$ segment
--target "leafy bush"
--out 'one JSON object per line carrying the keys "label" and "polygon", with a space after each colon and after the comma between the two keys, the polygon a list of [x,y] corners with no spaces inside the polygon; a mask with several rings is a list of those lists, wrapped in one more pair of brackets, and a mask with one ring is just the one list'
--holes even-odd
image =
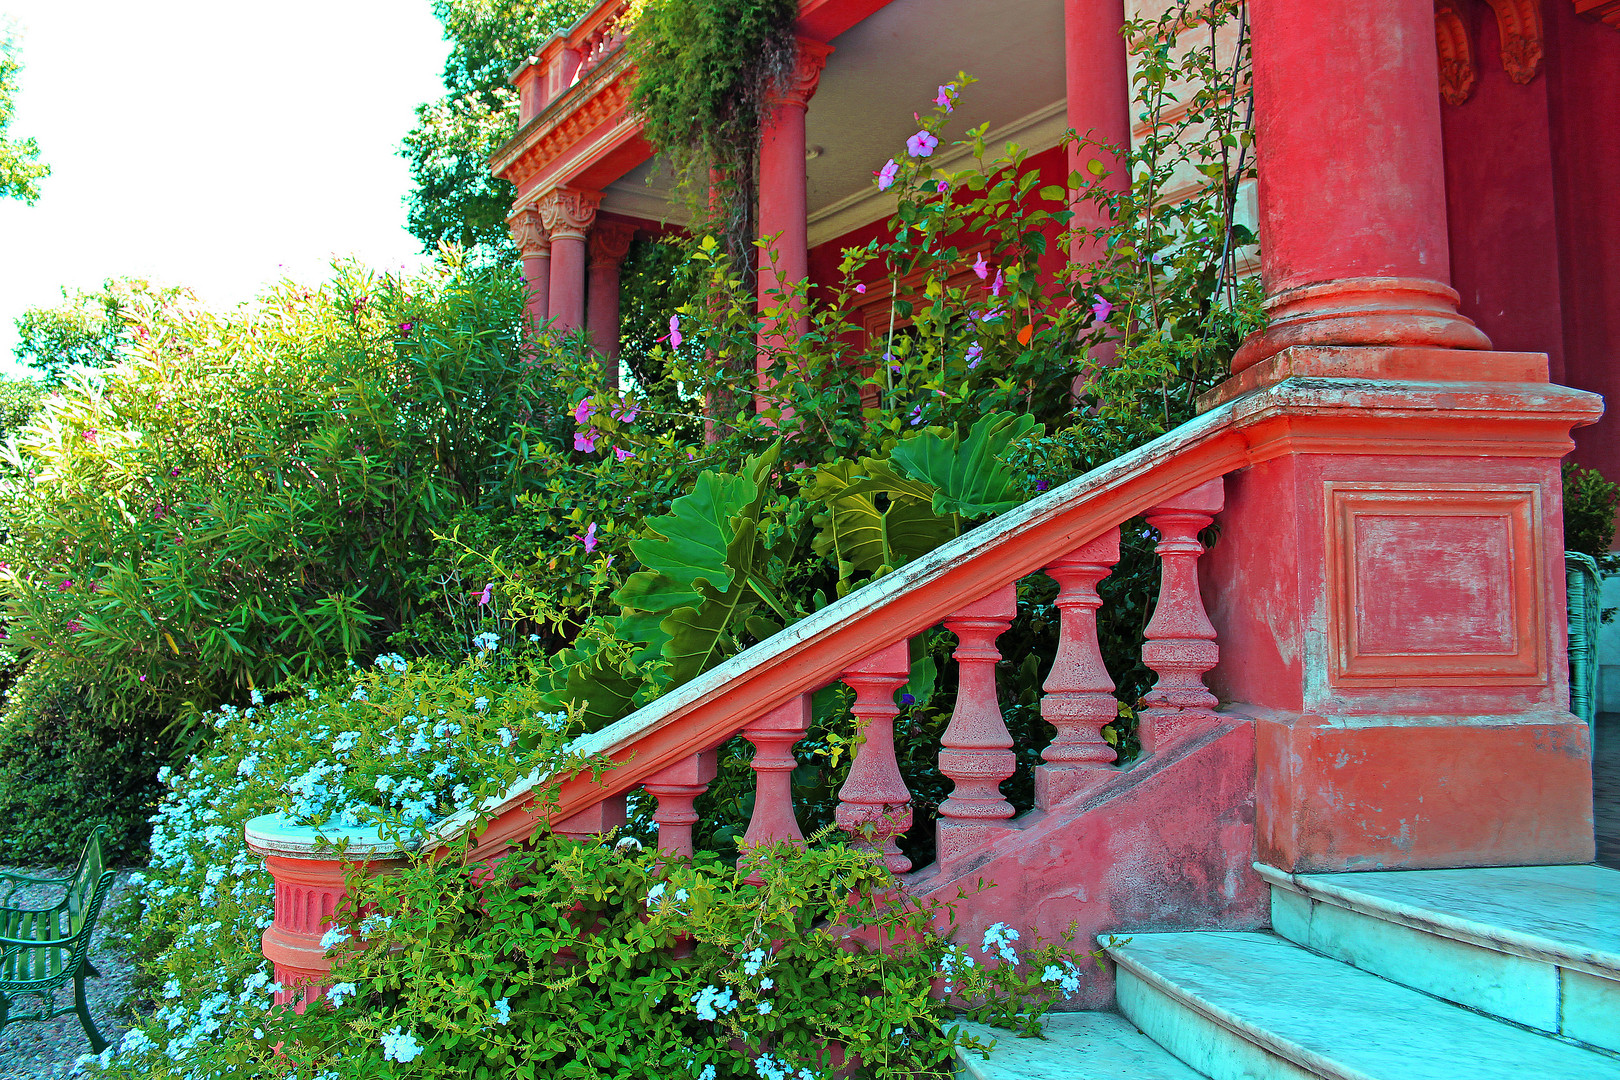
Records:
{"label": "leafy bush", "polygon": [[1566,550],[1581,552],[1593,557],[1602,571],[1610,573],[1620,568],[1620,555],[1611,550],[1615,532],[1615,513],[1620,504],[1620,485],[1609,481],[1595,469],[1584,469],[1567,460],[1562,469],[1563,481],[1564,540]]}
{"label": "leafy bush", "polygon": [[93,704],[87,687],[54,679],[40,669],[26,673],[9,691],[0,725],[0,848],[9,862],[34,865],[60,865],[75,860],[90,829],[105,826],[108,860],[125,864],[144,858],[149,816],[155,811],[160,791],[155,775],[166,757],[157,735],[162,724],[150,717],[128,716],[112,721]]}
{"label": "leafy bush", "polygon": [[45,391],[41,384],[31,380],[0,377],[0,442],[8,439],[24,427],[37,411],[44,397]]}

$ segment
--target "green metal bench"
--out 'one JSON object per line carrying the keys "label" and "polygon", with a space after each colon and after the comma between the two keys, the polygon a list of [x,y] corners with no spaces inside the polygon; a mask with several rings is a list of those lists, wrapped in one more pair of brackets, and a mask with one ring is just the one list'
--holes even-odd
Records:
{"label": "green metal bench", "polygon": [[[44,1021],[75,1011],[95,1053],[100,1054],[107,1045],[91,1019],[85,995],[84,978],[98,974],[87,959],[91,935],[116,871],[105,867],[100,829],[91,833],[74,874],[61,878],[40,878],[0,871],[0,887],[5,890],[0,899],[0,1032],[13,1022]],[[66,896],[52,907],[42,909],[13,906],[12,901],[18,890],[29,885],[67,886]],[[74,984],[74,1005],[70,1008],[56,1006],[56,992],[70,981]],[[14,1003],[25,996],[39,999],[39,1011],[23,1013],[13,1012]]]}

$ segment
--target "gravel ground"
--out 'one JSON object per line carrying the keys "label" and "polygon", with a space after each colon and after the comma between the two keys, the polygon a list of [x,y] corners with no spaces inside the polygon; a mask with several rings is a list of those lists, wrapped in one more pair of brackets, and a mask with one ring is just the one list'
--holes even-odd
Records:
{"label": "gravel ground", "polygon": [[[54,1080],[68,1076],[77,1057],[91,1049],[76,1014],[71,1012],[48,1023],[20,1023],[6,1028],[0,1035],[0,1080]],[[119,871],[98,920],[91,947],[90,959],[102,976],[85,981],[91,1016],[103,1037],[116,1047],[131,1019],[120,1010],[134,970],[126,960],[106,947],[108,917],[134,870]],[[63,890],[47,886],[35,886],[19,891],[14,901],[43,907],[61,898]],[[73,867],[19,870],[33,877],[71,874]],[[60,1005],[72,1005],[72,984],[57,993]],[[35,999],[23,998],[20,1009],[31,1011]]]}

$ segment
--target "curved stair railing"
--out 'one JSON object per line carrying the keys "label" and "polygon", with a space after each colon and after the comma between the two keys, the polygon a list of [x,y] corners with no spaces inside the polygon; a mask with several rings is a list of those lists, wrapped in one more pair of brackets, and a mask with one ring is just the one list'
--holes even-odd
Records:
{"label": "curved stair railing", "polygon": [[[716,748],[739,733],[755,746],[756,798],[744,845],[803,841],[792,803],[793,748],[810,726],[810,695],[838,679],[854,689],[859,742],[839,797],[836,821],[857,843],[877,850],[897,874],[912,869],[894,839],[912,825],[910,796],[895,761],[894,693],[909,680],[908,639],[940,623],[957,636],[960,679],[954,714],[941,741],[939,766],[955,787],[938,811],[938,868],[946,870],[971,858],[1014,813],[998,785],[1014,773],[1014,746],[996,700],[996,640],[1015,617],[1015,583],[1042,570],[1059,584],[1060,645],[1039,709],[1056,731],[1035,776],[1036,810],[1049,811],[1122,775],[1100,730],[1117,717],[1117,702],[1096,639],[1097,587],[1119,558],[1120,525],[1140,515],[1160,534],[1161,587],[1142,653],[1158,676],[1138,720],[1144,762],[1170,745],[1219,723],[1204,676],[1218,661],[1217,638],[1198,591],[1199,534],[1223,507],[1225,473],[1284,451],[1273,424],[1291,405],[1262,392],[1208,412],[1143,447],[1008,512],[827,606],[606,728],[575,740],[575,749],[614,763],[600,774],[581,773],[563,781],[548,814],[551,831],[581,838],[624,824],[626,795],[642,787],[657,801],[658,846],[674,854],[692,853],[693,804],[716,776]],[[342,895],[342,869],[311,874],[320,855],[311,830],[267,832],[250,823],[247,838],[277,876],[276,919],[265,935],[266,949],[291,1000],[318,995],[326,969],[315,947]],[[482,808],[491,817],[467,858],[491,859],[532,835],[548,778],[530,778]],[[476,818],[469,813],[448,819],[435,831],[443,839],[466,834]],[[350,843],[347,858],[384,862],[389,852],[364,843]]]}

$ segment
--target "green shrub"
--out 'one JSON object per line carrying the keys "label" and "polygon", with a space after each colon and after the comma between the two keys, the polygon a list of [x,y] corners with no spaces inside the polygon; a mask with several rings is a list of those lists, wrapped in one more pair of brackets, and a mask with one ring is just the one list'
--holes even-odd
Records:
{"label": "green shrub", "polygon": [[1566,550],[1581,552],[1593,557],[1601,570],[1607,573],[1620,569],[1620,555],[1611,550],[1615,532],[1615,514],[1620,502],[1620,485],[1609,481],[1595,469],[1583,469],[1571,461],[1563,464],[1564,543]]}
{"label": "green shrub", "polygon": [[37,411],[45,395],[44,385],[32,380],[0,377],[0,442],[10,438],[27,424]]}
{"label": "green shrub", "polygon": [[92,701],[87,687],[51,677],[43,668],[28,671],[9,691],[0,724],[0,849],[6,862],[34,865],[68,864],[76,858],[89,830],[98,825],[105,827],[108,860],[124,864],[145,858],[149,816],[155,811],[160,791],[155,775],[166,757],[157,734],[162,724],[150,717],[130,716],[110,720]]}

